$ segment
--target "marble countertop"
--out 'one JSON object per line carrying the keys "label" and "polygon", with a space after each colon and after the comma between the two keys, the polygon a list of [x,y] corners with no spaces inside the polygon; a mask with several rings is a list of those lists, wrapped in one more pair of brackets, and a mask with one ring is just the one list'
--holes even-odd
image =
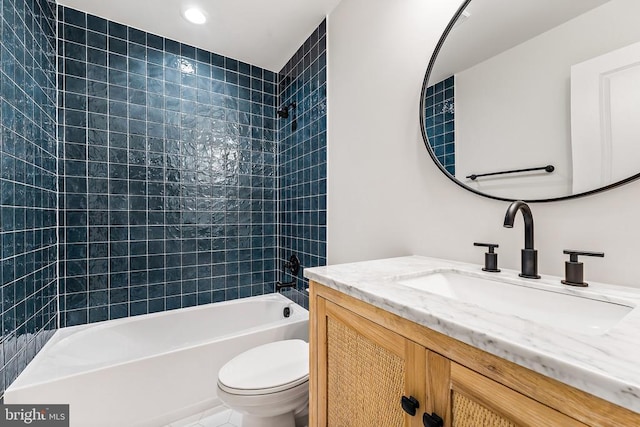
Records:
{"label": "marble countertop", "polygon": [[402,285],[398,281],[444,270],[453,270],[462,273],[560,293],[625,304],[632,307],[640,307],[640,289],[589,282],[589,288],[576,288],[560,284],[560,277],[542,275],[541,280],[519,279],[517,271],[504,269],[499,273],[484,273],[478,265],[418,256],[404,257],[304,269],[304,276],[312,280],[478,348],[636,412],[640,412],[640,308],[635,308],[618,323],[601,335],[594,335],[568,332],[566,328],[539,324],[518,316],[496,313],[477,306]]}

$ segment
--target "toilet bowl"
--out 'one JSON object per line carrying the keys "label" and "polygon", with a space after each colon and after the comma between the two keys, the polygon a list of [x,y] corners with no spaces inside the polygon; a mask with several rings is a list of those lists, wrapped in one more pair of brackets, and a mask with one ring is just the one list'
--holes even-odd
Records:
{"label": "toilet bowl", "polygon": [[227,406],[243,415],[242,427],[304,427],[307,421],[308,407],[308,398],[309,356],[308,343],[302,340],[285,340],[270,343],[253,348],[237,356],[225,364],[220,370],[218,376],[218,396]]}

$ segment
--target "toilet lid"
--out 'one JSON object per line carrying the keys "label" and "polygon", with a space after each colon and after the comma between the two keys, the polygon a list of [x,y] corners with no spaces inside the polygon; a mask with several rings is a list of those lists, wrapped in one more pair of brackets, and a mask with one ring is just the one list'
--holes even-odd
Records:
{"label": "toilet lid", "polygon": [[218,376],[218,385],[222,390],[235,394],[266,394],[286,390],[308,381],[309,369],[309,354],[308,343],[302,340],[290,340],[278,341],[259,346],[240,354],[225,364],[220,370]]}

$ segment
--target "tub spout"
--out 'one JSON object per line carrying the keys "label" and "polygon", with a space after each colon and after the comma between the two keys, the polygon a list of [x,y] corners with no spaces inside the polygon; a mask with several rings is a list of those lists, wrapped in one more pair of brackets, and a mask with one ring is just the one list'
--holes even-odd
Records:
{"label": "tub spout", "polygon": [[287,282],[283,282],[277,281],[276,286],[276,292],[280,292],[282,289],[287,288],[295,288],[296,286],[296,281],[294,278],[294,280]]}

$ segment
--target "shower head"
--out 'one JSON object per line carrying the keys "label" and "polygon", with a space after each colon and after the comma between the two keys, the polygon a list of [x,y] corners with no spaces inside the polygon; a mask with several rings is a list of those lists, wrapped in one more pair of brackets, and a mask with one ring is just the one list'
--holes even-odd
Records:
{"label": "shower head", "polygon": [[289,116],[289,110],[291,109],[295,109],[296,107],[296,102],[293,102],[288,105],[284,105],[278,108],[276,113],[278,118],[288,118]]}
{"label": "shower head", "polygon": [[289,114],[288,108],[287,106],[283,106],[278,108],[276,113],[278,118],[288,118]]}

